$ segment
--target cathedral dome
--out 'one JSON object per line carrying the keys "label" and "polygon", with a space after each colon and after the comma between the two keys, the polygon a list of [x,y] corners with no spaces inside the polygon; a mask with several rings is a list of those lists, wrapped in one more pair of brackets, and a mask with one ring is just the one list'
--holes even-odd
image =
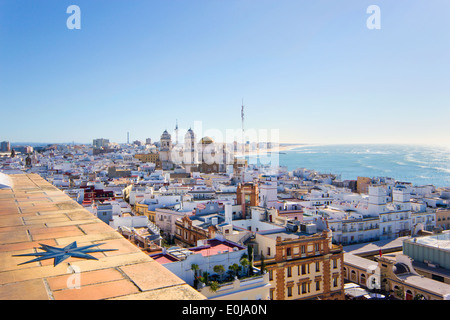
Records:
{"label": "cathedral dome", "polygon": [[207,136],[206,136],[204,137],[200,140],[200,143],[203,145],[205,145],[214,143],[213,139]]}
{"label": "cathedral dome", "polygon": [[161,136],[161,140],[170,140],[171,138],[171,136],[167,131],[166,129]]}

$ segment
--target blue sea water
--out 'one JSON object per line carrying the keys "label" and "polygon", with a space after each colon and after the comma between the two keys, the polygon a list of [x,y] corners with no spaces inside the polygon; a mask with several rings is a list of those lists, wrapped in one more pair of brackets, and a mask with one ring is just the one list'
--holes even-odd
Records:
{"label": "blue sea water", "polygon": [[279,153],[279,165],[287,167],[289,171],[299,168],[313,169],[322,173],[329,173],[340,174],[342,180],[355,179],[359,176],[370,177],[391,177],[398,181],[410,182],[417,185],[426,185],[431,184],[437,187],[450,187],[450,149],[442,147],[411,145],[375,145],[350,144],[346,145],[305,145],[301,147]]}

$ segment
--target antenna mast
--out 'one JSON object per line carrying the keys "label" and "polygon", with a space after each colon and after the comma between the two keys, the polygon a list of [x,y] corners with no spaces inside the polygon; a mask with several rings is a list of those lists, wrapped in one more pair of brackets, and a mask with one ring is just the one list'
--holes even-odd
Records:
{"label": "antenna mast", "polygon": [[178,145],[178,123],[176,118],[175,136],[176,134],[176,145]]}
{"label": "antenna mast", "polygon": [[245,148],[244,133],[244,112],[243,97],[242,99],[241,113],[242,129],[242,147],[243,153],[245,152]]}

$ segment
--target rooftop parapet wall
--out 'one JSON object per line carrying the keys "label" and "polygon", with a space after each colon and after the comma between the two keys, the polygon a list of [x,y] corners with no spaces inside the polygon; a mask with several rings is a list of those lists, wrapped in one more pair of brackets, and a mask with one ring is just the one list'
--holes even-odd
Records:
{"label": "rooftop parapet wall", "polygon": [[[61,299],[65,300],[134,299],[173,299],[194,300],[206,298],[128,241],[112,228],[101,221],[61,191],[36,174],[18,174],[9,176],[13,183],[12,189],[0,189],[0,299],[35,300]],[[78,247],[102,243],[100,249],[117,249],[113,251],[90,253],[99,260],[89,260],[71,257],[55,266],[52,259],[18,265],[36,257],[15,255],[44,252],[38,248],[42,244],[62,248],[76,241]]]}

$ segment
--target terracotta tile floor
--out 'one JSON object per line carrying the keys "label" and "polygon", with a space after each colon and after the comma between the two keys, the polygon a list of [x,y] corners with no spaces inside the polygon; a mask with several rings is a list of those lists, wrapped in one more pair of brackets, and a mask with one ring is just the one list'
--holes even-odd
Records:
{"label": "terracotta tile floor", "polygon": [[[0,190],[0,300],[16,299],[20,300],[33,299],[65,299],[69,300],[84,299],[175,299],[194,300],[206,298],[151,258],[110,227],[102,222],[65,194],[36,174],[9,175],[13,182],[13,188]],[[91,253],[99,260],[87,260],[72,257],[53,267],[53,259],[21,265],[17,265],[36,257],[13,257],[17,254],[40,252],[40,243],[60,247],[66,246],[74,241],[80,246],[99,243],[104,243],[99,249],[118,249],[118,251]]]}

